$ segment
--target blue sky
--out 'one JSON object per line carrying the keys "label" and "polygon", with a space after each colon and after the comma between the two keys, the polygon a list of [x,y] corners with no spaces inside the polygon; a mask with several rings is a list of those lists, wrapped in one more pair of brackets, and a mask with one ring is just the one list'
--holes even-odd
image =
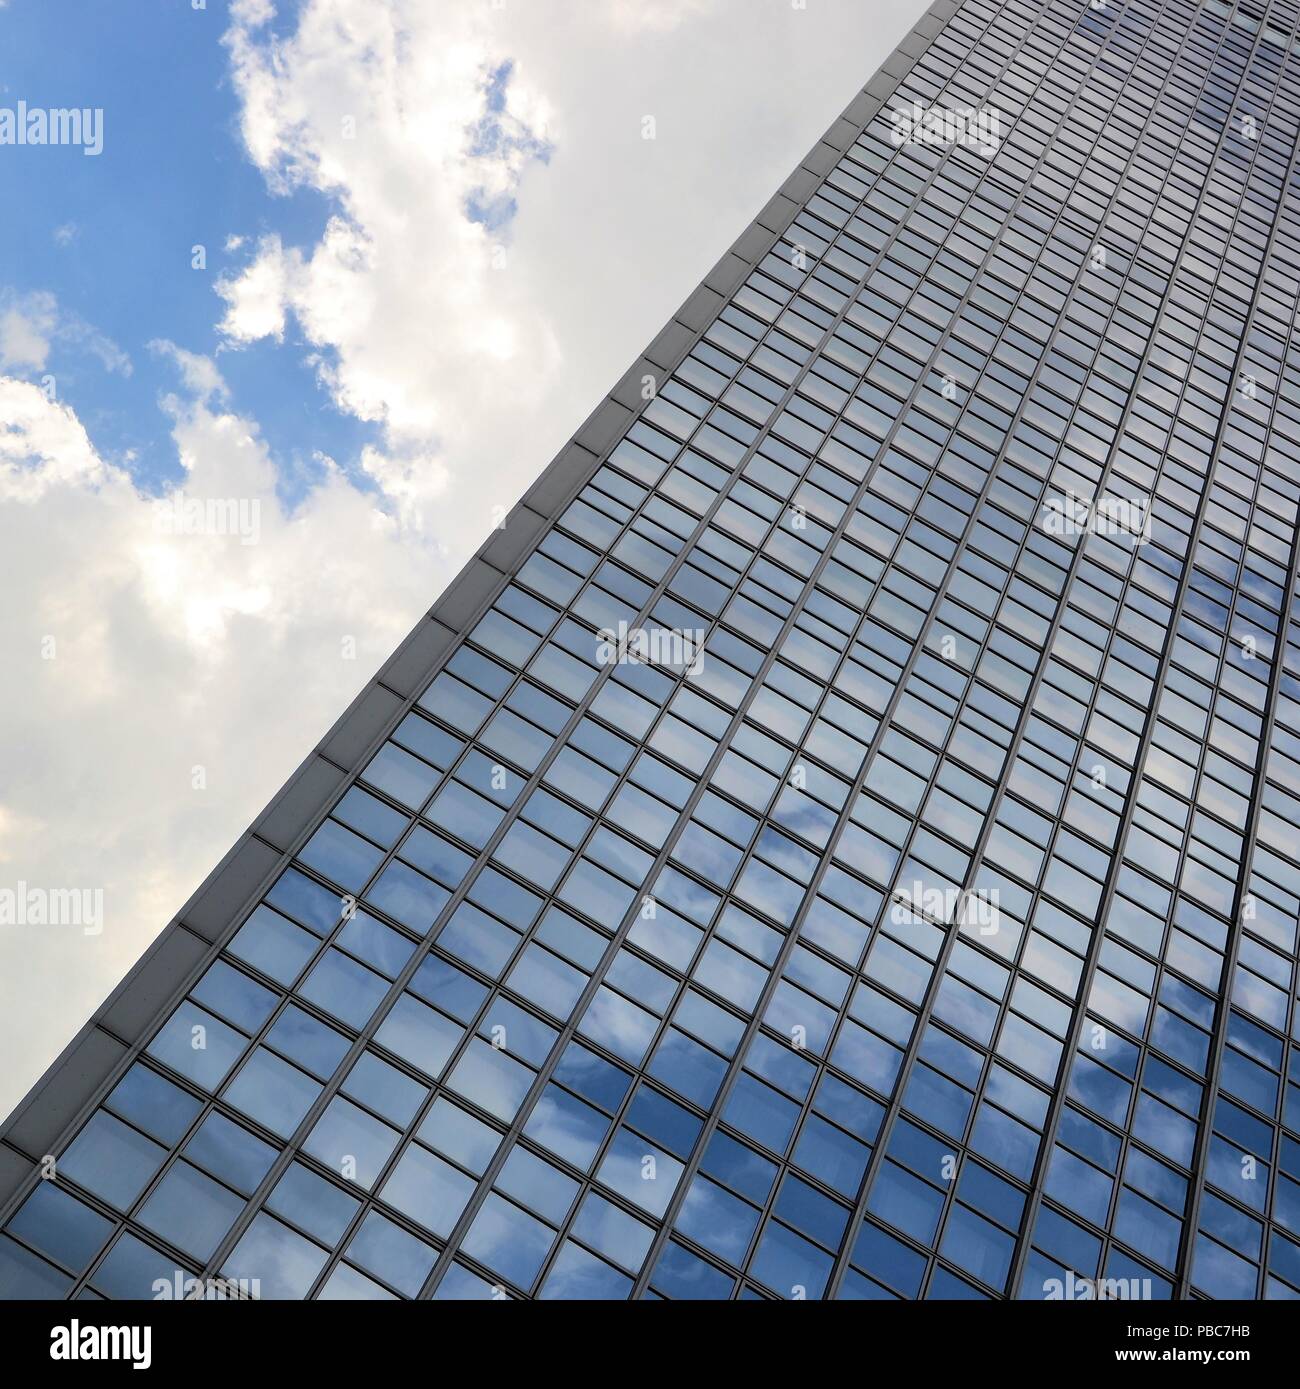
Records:
{"label": "blue sky", "polygon": [[[147,345],[163,338],[197,354],[217,351],[220,304],[213,283],[245,262],[247,246],[228,254],[229,237],[255,238],[274,228],[290,246],[319,240],[331,210],[331,198],[304,186],[275,197],[243,151],[238,128],[239,105],[222,41],[227,7],[218,0],[196,11],[184,0],[133,0],[129,6],[97,0],[58,0],[58,43],[50,42],[54,7],[45,0],[13,0],[3,15],[3,84],[0,105],[103,107],[105,149],[93,158],[76,149],[9,149],[4,167],[4,201],[25,215],[0,218],[0,259],[7,288],[17,293],[54,292],[60,304],[116,343],[131,358],[131,376],[105,372],[91,351],[56,340],[47,367],[57,377],[59,397],[74,408],[100,453],[116,461],[135,454],[129,470],[144,490],[176,482],[181,472],[158,397],[177,386],[175,365]],[[286,495],[295,495],[317,449],[347,464],[380,430],[336,409],[316,381],[291,327],[286,349],[271,340],[223,355],[220,364],[237,408],[257,420],[281,467]],[[206,249],[206,269],[191,268],[193,246]],[[290,28],[292,5],[277,26]]]}

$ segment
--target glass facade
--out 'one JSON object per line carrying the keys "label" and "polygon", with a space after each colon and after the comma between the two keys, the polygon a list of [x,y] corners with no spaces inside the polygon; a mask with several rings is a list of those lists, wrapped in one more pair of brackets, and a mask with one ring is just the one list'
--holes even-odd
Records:
{"label": "glass facade", "polygon": [[[790,223],[649,397],[285,866],[13,1200],[0,1237],[0,1290],[11,1296],[143,1298],[177,1277],[247,1279],[273,1298],[881,1298],[1300,1297],[1300,1021],[1295,1012],[1300,869],[1300,631],[1295,544],[1299,474],[1300,56],[1296,4],[1174,0],[961,0]],[[920,113],[980,113],[979,141],[961,127]]]}

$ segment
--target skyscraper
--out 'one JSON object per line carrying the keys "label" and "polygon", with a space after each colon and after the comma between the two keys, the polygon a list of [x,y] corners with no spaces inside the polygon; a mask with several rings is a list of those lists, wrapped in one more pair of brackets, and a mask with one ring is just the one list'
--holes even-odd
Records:
{"label": "skyscraper", "polygon": [[991,1298],[1300,1297],[1300,1022],[1294,1018],[1300,878],[1300,611],[1296,607],[1300,351],[1291,344],[1300,293],[1300,11],[1266,0],[938,0],[0,1131],[0,1288],[7,1296],[169,1297],[220,1279],[263,1297]]}

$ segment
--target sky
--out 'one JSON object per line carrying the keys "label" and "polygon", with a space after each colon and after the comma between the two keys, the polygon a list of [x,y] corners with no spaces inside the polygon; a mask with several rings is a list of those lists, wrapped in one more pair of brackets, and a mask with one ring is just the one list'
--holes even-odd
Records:
{"label": "sky", "polygon": [[[207,875],[489,533],[678,307],[925,10],[924,0],[64,0],[0,0],[0,696],[0,1116],[13,1107]],[[88,112],[77,144],[4,142],[6,114],[74,107]],[[31,903],[75,891],[82,921],[46,924]]]}

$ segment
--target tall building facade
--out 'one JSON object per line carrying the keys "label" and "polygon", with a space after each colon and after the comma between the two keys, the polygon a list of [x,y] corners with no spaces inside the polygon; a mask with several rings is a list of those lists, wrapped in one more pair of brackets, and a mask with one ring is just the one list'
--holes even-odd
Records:
{"label": "tall building facade", "polygon": [[1300,1296],[1300,1023],[1295,1016],[1300,865],[1300,644],[1296,536],[1300,465],[1298,6],[1278,0],[939,0],[8,1122],[0,1144],[0,1287],[7,1296],[149,1298],[217,1284],[280,1298],[1283,1298]]}

